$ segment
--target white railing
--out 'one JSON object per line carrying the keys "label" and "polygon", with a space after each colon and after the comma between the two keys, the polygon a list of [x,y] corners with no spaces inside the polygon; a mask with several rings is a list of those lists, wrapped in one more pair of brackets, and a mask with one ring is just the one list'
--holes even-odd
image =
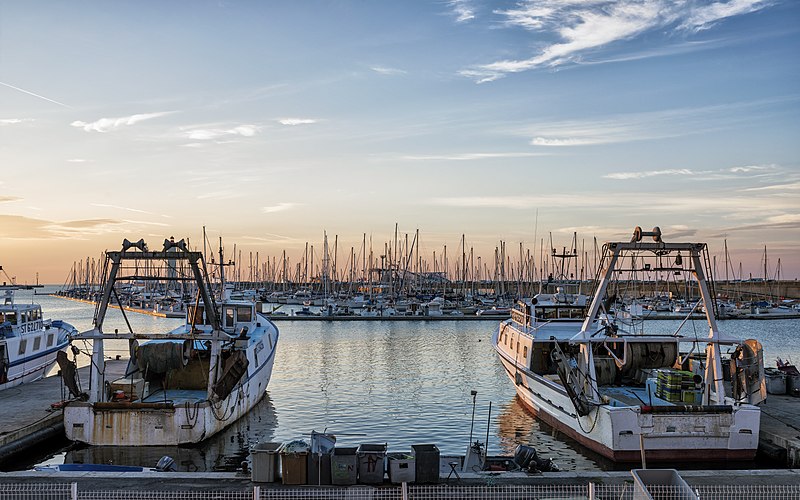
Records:
{"label": "white railing", "polygon": [[650,498],[669,500],[800,500],[800,484],[726,485],[713,485],[691,486],[689,490],[668,486],[649,486],[647,493],[651,496],[643,496],[634,484],[538,485],[432,485],[325,487],[306,486],[284,487],[279,485],[246,487],[240,489],[167,491],[163,490],[142,491],[133,489],[99,490],[85,488],[79,489],[77,483],[14,483],[0,482],[0,500],[306,500],[524,500],[536,499],[559,500],[634,500]]}

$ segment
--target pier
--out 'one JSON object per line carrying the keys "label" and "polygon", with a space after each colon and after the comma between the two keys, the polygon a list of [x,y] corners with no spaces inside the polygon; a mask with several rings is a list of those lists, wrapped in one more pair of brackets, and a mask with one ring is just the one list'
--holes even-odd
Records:
{"label": "pier", "polygon": [[[69,392],[63,385],[60,375],[53,375],[30,383],[0,391],[0,466],[15,455],[29,450],[46,440],[64,435],[63,422],[63,413],[60,408],[63,400],[69,398]],[[127,365],[127,359],[106,361],[106,372],[109,378],[115,378],[121,376]],[[80,381],[88,381],[88,367],[79,369]]]}

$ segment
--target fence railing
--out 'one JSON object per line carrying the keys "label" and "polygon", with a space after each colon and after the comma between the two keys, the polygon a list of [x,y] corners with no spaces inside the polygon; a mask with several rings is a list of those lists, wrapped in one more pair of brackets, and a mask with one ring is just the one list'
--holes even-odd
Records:
{"label": "fence railing", "polygon": [[800,484],[726,485],[705,485],[685,487],[665,486],[648,486],[647,491],[638,490],[635,484],[605,484],[591,483],[584,485],[426,485],[327,487],[306,487],[256,486],[242,489],[177,491],[157,490],[148,491],[134,490],[102,490],[79,488],[77,483],[0,483],[0,500],[546,500],[635,500],[652,498],[662,500],[800,500]]}

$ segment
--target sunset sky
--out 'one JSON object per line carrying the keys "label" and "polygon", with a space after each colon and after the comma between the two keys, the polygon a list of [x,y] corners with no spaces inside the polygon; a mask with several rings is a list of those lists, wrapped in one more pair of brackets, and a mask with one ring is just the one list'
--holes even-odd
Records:
{"label": "sunset sky", "polygon": [[340,248],[359,247],[365,232],[380,247],[399,225],[400,233],[422,232],[422,253],[457,248],[462,234],[477,253],[490,257],[499,241],[535,248],[551,231],[557,246],[569,245],[574,230],[580,239],[628,239],[634,226],[661,227],[667,240],[708,241],[713,254],[721,255],[723,239],[746,275],[761,276],[765,244],[772,274],[780,257],[782,278],[800,278],[800,2],[789,0],[701,0],[377,1],[104,1],[3,1],[0,15],[0,264],[21,282],[63,283],[73,261],[118,248],[123,237],[158,242],[172,235],[199,243],[203,225],[212,239],[266,256],[287,251],[295,263],[307,241],[321,249],[323,233],[340,236]]}

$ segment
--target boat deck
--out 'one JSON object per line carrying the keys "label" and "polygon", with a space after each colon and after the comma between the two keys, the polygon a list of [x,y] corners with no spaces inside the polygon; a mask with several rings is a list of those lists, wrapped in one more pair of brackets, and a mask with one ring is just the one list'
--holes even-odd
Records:
{"label": "boat deck", "polygon": [[170,403],[177,405],[187,403],[199,403],[207,400],[207,392],[203,390],[191,390],[170,389],[166,390],[159,390],[150,395],[142,400],[142,402],[149,403]]}

